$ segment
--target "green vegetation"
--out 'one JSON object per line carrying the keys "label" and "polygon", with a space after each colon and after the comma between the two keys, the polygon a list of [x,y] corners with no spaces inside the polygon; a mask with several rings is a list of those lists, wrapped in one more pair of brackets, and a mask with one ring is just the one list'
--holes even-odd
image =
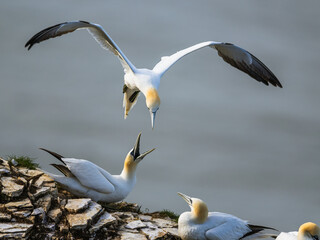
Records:
{"label": "green vegetation", "polygon": [[25,167],[32,170],[36,170],[35,169],[40,167],[39,164],[35,163],[34,162],[35,159],[25,156],[21,156],[11,155],[7,157],[7,159],[10,163],[13,159],[19,164],[17,166],[21,167]]}
{"label": "green vegetation", "polygon": [[157,212],[156,212],[151,215],[157,215],[162,218],[167,217],[168,217],[173,220],[173,221],[178,222],[178,220],[179,216],[172,211],[168,210],[169,209],[164,209],[164,210]]}

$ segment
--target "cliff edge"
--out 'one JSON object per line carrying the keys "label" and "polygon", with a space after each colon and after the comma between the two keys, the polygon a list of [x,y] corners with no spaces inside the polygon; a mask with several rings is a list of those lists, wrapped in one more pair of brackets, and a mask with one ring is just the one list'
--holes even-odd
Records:
{"label": "cliff edge", "polygon": [[178,235],[176,219],[170,219],[170,212],[165,212],[143,213],[137,204],[122,202],[108,205],[95,202],[88,198],[77,198],[66,191],[59,189],[54,181],[47,175],[38,168],[33,170],[21,166],[15,161],[8,161],[0,158],[0,239],[57,239],[61,240],[78,239],[104,239],[129,240],[180,239]]}

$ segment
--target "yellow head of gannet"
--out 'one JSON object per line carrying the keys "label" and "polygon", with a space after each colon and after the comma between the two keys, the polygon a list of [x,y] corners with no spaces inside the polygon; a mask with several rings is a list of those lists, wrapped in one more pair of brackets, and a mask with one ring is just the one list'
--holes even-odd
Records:
{"label": "yellow head of gannet", "polygon": [[158,111],[160,104],[160,98],[158,92],[155,88],[149,88],[146,93],[146,104],[149,110],[151,118],[151,123],[152,129],[153,129],[157,111]]}
{"label": "yellow head of gannet", "polygon": [[138,164],[144,157],[156,149],[154,148],[141,154],[140,153],[140,143],[141,133],[139,133],[134,146],[129,152],[126,157],[124,163],[124,167],[122,172],[121,175],[127,177],[125,178],[129,178],[132,177],[135,173],[136,168]]}
{"label": "yellow head of gannet", "polygon": [[111,175],[109,172],[88,160],[72,158],[65,158],[59,154],[42,148],[41,149],[56,157],[62,164],[51,164],[64,174],[62,175],[58,175],[45,172],[57,182],[59,183],[66,189],[77,196],[82,197],[88,197],[95,201],[102,201],[108,203],[121,201],[127,197],[127,196],[132,190],[136,182],[136,166],[143,158],[154,150],[154,149],[148,151],[144,153],[140,154],[140,142],[141,132],[138,136],[134,146],[130,151],[126,157],[123,170],[120,175]]}
{"label": "yellow head of gannet", "polygon": [[307,222],[307,223],[302,224],[299,229],[298,234],[298,240],[319,240],[320,236],[320,229],[316,224],[311,222]]}
{"label": "yellow head of gannet", "polygon": [[204,223],[207,220],[208,216],[208,209],[206,204],[201,199],[195,198],[190,197],[182,193],[179,193],[178,191],[178,195],[179,195],[187,202],[191,209],[191,213],[193,217],[193,221],[200,224]]}
{"label": "yellow head of gannet", "polygon": [[151,120],[152,130],[154,127],[154,125],[156,113],[159,108],[160,104],[160,98],[156,89],[154,88],[149,88],[146,93],[146,104],[149,110],[151,118]]}

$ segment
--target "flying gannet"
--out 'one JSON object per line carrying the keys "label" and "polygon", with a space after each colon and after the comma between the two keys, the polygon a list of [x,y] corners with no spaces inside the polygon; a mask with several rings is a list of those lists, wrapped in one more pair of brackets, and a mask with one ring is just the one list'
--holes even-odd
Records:
{"label": "flying gannet", "polygon": [[218,55],[222,57],[224,61],[230,64],[234,67],[246,73],[258,81],[268,85],[269,83],[275,86],[283,87],[276,76],[256,57],[247,51],[233,44],[229,43],[210,41],[200,43],[179,51],[172,55],[162,57],[160,62],[158,62],[152,70],[143,68],[136,68],[107,33],[100,25],[84,21],[74,21],[70,22],[66,22],[49,27],[34,35],[25,45],[29,50],[34,44],[72,32],[78,29],[87,29],[93,37],[103,48],[111,51],[118,57],[124,69],[124,82],[123,91],[124,97],[123,101],[124,113],[124,118],[126,118],[130,110],[135,104],[141,91],[146,97],[146,104],[150,112],[152,129],[154,125],[156,113],[160,105],[160,98],[158,92],[161,77],[171,66],[184,56],[197,50],[208,46],[218,51]]}
{"label": "flying gannet", "polygon": [[308,222],[301,225],[298,232],[287,232],[289,233],[281,232],[279,235],[276,239],[277,240],[319,240],[320,238],[320,229],[316,224],[311,222]]}
{"label": "flying gannet", "polygon": [[112,175],[105,170],[89,161],[80,159],[70,158],[65,158],[54,152],[41,148],[40,149],[49,153],[61,161],[64,164],[50,164],[65,175],[58,175],[47,173],[51,177],[69,191],[79,197],[88,197],[95,201],[102,201],[108,203],[120,201],[124,199],[132,190],[136,182],[136,168],[138,164],[147,154],[151,153],[154,149],[145,152],[140,155],[140,142],[141,132],[137,138],[134,147],[130,150],[125,159],[123,169],[120,175]]}
{"label": "flying gannet", "polygon": [[254,225],[248,224],[248,222],[229,214],[217,212],[209,212],[206,204],[201,199],[190,197],[182,193],[178,193],[188,204],[191,208],[191,212],[185,212],[180,215],[178,222],[178,232],[180,237],[184,240],[236,240],[242,239],[245,240],[251,239],[273,237],[277,235],[260,233],[262,231],[268,229],[275,230],[275,229],[268,227]]}

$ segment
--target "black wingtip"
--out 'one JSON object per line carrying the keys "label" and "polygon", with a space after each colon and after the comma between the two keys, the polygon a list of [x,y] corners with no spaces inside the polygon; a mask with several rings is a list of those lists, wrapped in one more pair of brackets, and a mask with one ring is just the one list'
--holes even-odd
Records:
{"label": "black wingtip", "polygon": [[85,23],[88,24],[92,24],[90,22],[82,20],[79,20],[79,22]]}
{"label": "black wingtip", "polygon": [[31,49],[34,44],[35,43],[31,43],[31,38],[25,45],[24,47],[27,48],[28,51]]}
{"label": "black wingtip", "polygon": [[50,154],[59,160],[64,164],[65,164],[63,160],[61,159],[64,158],[64,157],[59,154],[49,150],[43,148],[39,148],[39,149],[44,151]]}
{"label": "black wingtip", "polygon": [[264,226],[258,225],[248,224],[248,226],[252,229],[263,230],[267,229],[269,230],[280,231],[276,229],[271,227]]}

